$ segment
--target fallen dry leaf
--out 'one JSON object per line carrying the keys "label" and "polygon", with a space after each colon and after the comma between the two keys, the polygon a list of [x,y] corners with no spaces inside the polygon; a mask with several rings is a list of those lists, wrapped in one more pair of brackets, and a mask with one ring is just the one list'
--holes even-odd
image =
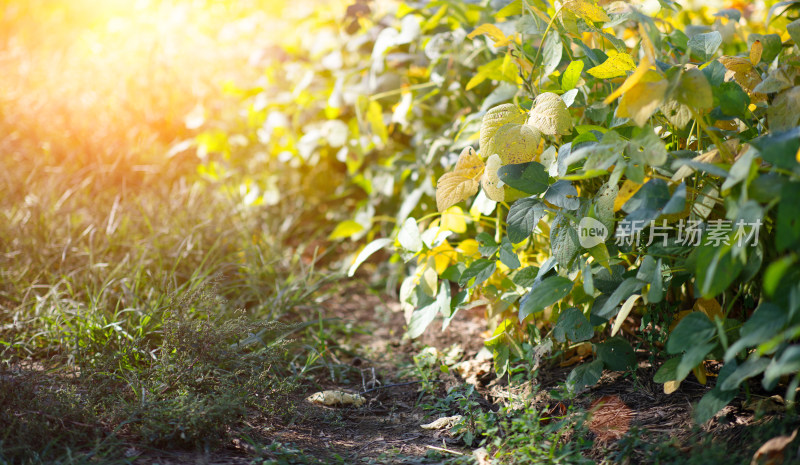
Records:
{"label": "fallen dry leaf", "polygon": [[778,465],[783,463],[784,459],[784,452],[786,448],[797,436],[798,430],[796,429],[791,436],[780,436],[770,439],[759,448],[754,455],[750,465]]}
{"label": "fallen dry leaf", "polygon": [[438,419],[430,423],[426,424],[420,425],[422,429],[434,430],[449,429],[456,425],[462,419],[462,415],[453,415],[455,416],[443,417]]}
{"label": "fallen dry leaf", "polygon": [[367,400],[359,394],[351,394],[341,391],[327,390],[325,391],[317,392],[308,397],[306,400],[312,403],[328,406],[350,406],[361,407]]}

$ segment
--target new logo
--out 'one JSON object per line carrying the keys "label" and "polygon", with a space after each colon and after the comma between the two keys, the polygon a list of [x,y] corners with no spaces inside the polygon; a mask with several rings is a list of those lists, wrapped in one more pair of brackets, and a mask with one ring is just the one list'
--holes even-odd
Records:
{"label": "new logo", "polygon": [[581,246],[588,249],[604,242],[608,237],[608,230],[604,224],[594,218],[584,217],[578,224],[579,241]]}

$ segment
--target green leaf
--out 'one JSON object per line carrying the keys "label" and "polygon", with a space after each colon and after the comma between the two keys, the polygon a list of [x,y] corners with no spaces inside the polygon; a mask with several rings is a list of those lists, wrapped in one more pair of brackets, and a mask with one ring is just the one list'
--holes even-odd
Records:
{"label": "green leaf", "polygon": [[676,370],[677,380],[682,381],[692,370],[692,369],[705,360],[708,354],[717,346],[717,342],[701,343],[698,342],[685,348],[685,353],[683,354]]}
{"label": "green leaf", "polygon": [[696,265],[695,269],[697,285],[703,297],[708,298],[714,297],[726,290],[740,274],[743,268],[743,264],[733,256],[729,246],[724,246],[715,247],[714,244],[709,243],[701,246],[697,251]]}
{"label": "green leaf", "polygon": [[619,186],[615,183],[605,183],[598,191],[594,198],[594,215],[609,231],[613,231],[615,221],[614,206],[615,200],[619,192]]}
{"label": "green leaf", "polygon": [[730,169],[727,177],[721,187],[723,192],[731,188],[740,182],[744,181],[750,174],[753,162],[758,153],[758,152],[751,147],[737,159]]}
{"label": "green leaf", "polygon": [[539,312],[561,300],[571,292],[573,285],[572,281],[566,278],[559,276],[552,276],[543,280],[524,296],[520,302],[519,318],[520,322],[524,321],[529,315]]}
{"label": "green leaf", "polygon": [[701,59],[704,61],[709,61],[722,43],[722,35],[717,31],[707,33],[697,34],[689,39],[687,44],[690,50]]}
{"label": "green leaf", "polygon": [[543,58],[542,66],[543,68],[539,79],[542,80],[548,76],[557,68],[561,61],[563,52],[563,48],[559,34],[552,30],[551,33],[547,35],[542,46],[543,50],[542,56]]}
{"label": "green leaf", "polygon": [[602,375],[603,367],[603,361],[598,359],[590,363],[580,365],[573,369],[568,376],[566,382],[572,392],[576,392],[579,391],[585,387],[593,385],[597,383]]}
{"label": "green leaf", "polygon": [[536,198],[531,197],[518,200],[511,205],[507,218],[507,234],[510,241],[515,244],[520,242],[528,238],[545,213],[544,207],[540,200]]}
{"label": "green leaf", "polygon": [[717,331],[715,326],[703,312],[692,312],[687,315],[680,321],[669,336],[666,346],[667,352],[671,354],[677,354],[685,351],[696,345],[704,344],[712,340],[715,336]]}
{"label": "green leaf", "polygon": [[[796,19],[787,25],[787,30],[795,44],[800,44],[800,19]],[[763,52],[762,54],[762,60],[763,58]]]}
{"label": "green leaf", "polygon": [[742,89],[740,85],[733,81],[725,82],[714,88],[713,97],[713,105],[718,106],[723,113],[728,116],[745,117],[747,108],[750,103],[750,99],[747,93]]}
{"label": "green leaf", "polygon": [[713,94],[711,85],[703,72],[695,68],[687,70],[681,77],[681,81],[676,91],[676,97],[679,102],[688,106],[696,110],[703,110],[711,108],[713,104]]}
{"label": "green leaf", "polygon": [[580,205],[577,190],[571,181],[559,180],[549,187],[545,193],[544,200],[560,208],[568,210],[577,210]]}
{"label": "green leaf", "polygon": [[643,287],[644,283],[633,277],[626,279],[616,288],[602,307],[596,312],[592,312],[602,316],[609,315],[609,319],[612,314],[616,314],[615,309],[619,306],[623,299],[630,297],[633,293],[638,291]]}
{"label": "green leaf", "polygon": [[613,337],[596,346],[598,357],[604,364],[608,368],[615,371],[625,371],[636,367],[636,357],[632,347],[628,341],[620,337]]}
{"label": "green leaf", "polygon": [[721,382],[718,386],[721,390],[725,391],[738,389],[741,383],[746,380],[763,372],[768,366],[770,361],[769,359],[751,355],[751,357],[741,365]]}
{"label": "green leaf", "polygon": [[479,251],[482,256],[487,257],[491,257],[499,250],[499,246],[491,235],[485,232],[481,232],[475,237],[479,244]]}
{"label": "green leaf", "polygon": [[738,391],[722,391],[716,387],[704,395],[694,408],[692,414],[694,421],[698,424],[702,424],[711,419],[718,412],[736,397]]}
{"label": "green leaf", "polygon": [[450,314],[450,284],[446,281],[442,281],[439,291],[435,300],[427,305],[414,311],[412,314],[408,327],[408,336],[413,339],[420,336],[440,312],[446,315]]}
{"label": "green leaf", "polygon": [[764,302],[759,305],[751,316],[742,326],[740,330],[740,339],[731,345],[725,353],[725,359],[726,363],[732,361],[740,351],[767,341],[780,331],[786,323],[788,315],[786,310],[774,304],[768,302]]}
{"label": "green leaf", "polygon": [[507,266],[510,270],[514,270],[520,267],[521,265],[519,258],[513,250],[513,245],[509,242],[507,238],[503,238],[499,252],[499,258],[502,263]]}
{"label": "green leaf", "polygon": [[513,188],[532,195],[540,194],[546,191],[549,185],[549,177],[543,165],[537,162],[530,162],[526,163],[516,164],[502,166],[498,171],[498,175],[501,181]]}
{"label": "green leaf", "polygon": [[393,242],[392,239],[386,238],[381,238],[373,241],[366,245],[362,251],[358,255],[348,271],[348,277],[352,277],[360,265],[370,256],[379,250]]}
{"label": "green leaf", "polygon": [[575,60],[569,64],[562,75],[561,82],[561,86],[562,90],[567,91],[575,88],[580,79],[580,75],[585,63],[581,60]]}
{"label": "green leaf", "polygon": [[568,339],[572,342],[579,342],[591,339],[594,333],[593,329],[588,320],[583,314],[581,310],[575,307],[571,307],[561,312],[557,322],[553,330],[553,334],[556,340],[563,343]]}
{"label": "green leaf", "polygon": [[777,250],[781,252],[788,249],[796,249],[800,243],[800,202],[796,201],[800,196],[800,182],[791,182],[784,184],[782,189],[781,198],[784,200],[778,203],[778,209],[776,227],[776,238],[775,242]]}
{"label": "green leaf", "polygon": [[577,255],[580,248],[578,233],[572,226],[570,220],[560,212],[551,224],[550,239],[551,254],[560,266],[565,267],[569,267],[573,260]]}
{"label": "green leaf", "polygon": [[397,236],[398,241],[403,248],[410,252],[417,253],[423,248],[422,240],[416,220],[411,217],[407,218]]}
{"label": "green leaf", "polygon": [[667,159],[667,151],[663,141],[658,137],[652,129],[648,127],[641,130],[629,143],[626,148],[626,152],[631,158],[635,162],[655,167],[663,165]]}
{"label": "green leaf", "polygon": [[470,279],[475,278],[475,280],[470,287],[476,286],[482,283],[492,275],[496,269],[496,261],[482,258],[474,261],[462,274],[459,284],[463,287],[468,283]]}
{"label": "green leaf", "polygon": [[764,285],[764,291],[767,296],[772,297],[777,289],[781,280],[791,266],[797,261],[797,257],[793,255],[789,255],[772,262],[768,267],[764,275],[763,281]]}
{"label": "green leaf", "polygon": [[774,385],[781,376],[792,374],[800,372],[800,345],[794,345],[788,347],[781,353],[779,357],[773,358],[766,370],[764,376],[763,383],[765,387]]}
{"label": "green leaf", "polygon": [[516,272],[513,277],[512,280],[513,283],[524,288],[531,288],[535,284],[537,276],[539,272],[539,268],[535,266],[529,266]]}
{"label": "green leaf", "polygon": [[766,161],[780,168],[791,170],[798,168],[798,163],[795,156],[800,148],[800,127],[798,127],[787,131],[767,134],[751,140],[749,143],[759,151],[762,158]]}
{"label": "green leaf", "polygon": [[653,380],[654,382],[662,384],[671,381],[679,381],[677,374],[677,368],[681,360],[681,357],[676,357],[668,360],[661,366],[655,374]]}

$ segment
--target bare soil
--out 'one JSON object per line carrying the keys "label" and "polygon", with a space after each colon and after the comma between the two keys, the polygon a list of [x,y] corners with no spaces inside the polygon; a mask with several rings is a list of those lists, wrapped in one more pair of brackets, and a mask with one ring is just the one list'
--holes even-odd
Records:
{"label": "bare soil", "polygon": [[[318,384],[296,393],[297,412],[289,423],[276,425],[263,418],[253,417],[248,421],[257,433],[251,437],[264,444],[275,442],[302,452],[296,454],[297,463],[315,459],[322,463],[348,463],[434,464],[449,454],[472,455],[472,450],[444,432],[421,429],[420,425],[436,419],[421,407],[418,381],[401,375],[401,371],[425,345],[444,351],[456,344],[463,349],[463,360],[473,359],[483,346],[485,321],[479,311],[460,314],[445,331],[437,331],[435,322],[419,341],[403,339],[405,321],[398,303],[389,297],[375,294],[356,288],[324,302],[324,318],[338,318],[355,323],[361,330],[348,341],[347,356],[338,356],[336,362],[352,368],[346,382],[336,383],[322,373],[317,379]],[[690,376],[673,394],[664,394],[662,385],[651,382],[656,368],[641,361],[635,379],[622,373],[606,371],[598,384],[584,391],[572,403],[588,412],[612,398],[614,407],[611,423],[621,423],[622,433],[636,426],[656,442],[673,438],[684,453],[689,454],[699,435],[711,435],[725,441],[736,441],[746,427],[768,420],[779,413],[769,411],[757,413],[751,405],[738,398],[701,428],[694,427],[691,416],[692,406],[714,385],[713,376],[704,387]],[[191,454],[144,453],[135,463],[142,464],[198,463],[219,464],[251,463],[255,448],[238,437],[225,450]],[[552,410],[560,404],[547,393],[564,381],[573,366],[559,367],[542,368],[537,379],[538,393],[531,402],[539,408]],[[356,393],[366,391],[367,404],[360,408],[334,408],[311,404],[304,399],[314,391],[333,389]],[[473,379],[485,407],[496,409],[511,390],[503,380],[497,380],[491,373]],[[619,447],[612,427],[612,434],[594,431],[596,447],[591,458],[598,460]],[[456,374],[445,376],[437,394],[445,397],[447,388],[465,381]],[[769,394],[760,394],[754,384],[755,398],[767,399]],[[638,457],[638,463],[648,463],[647,455]]]}

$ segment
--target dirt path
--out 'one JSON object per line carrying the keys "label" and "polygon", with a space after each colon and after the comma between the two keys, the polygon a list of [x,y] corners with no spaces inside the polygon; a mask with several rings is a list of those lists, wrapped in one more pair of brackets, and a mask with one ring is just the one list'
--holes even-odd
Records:
{"label": "dirt path", "polygon": [[[435,348],[438,352],[456,354],[457,360],[472,361],[483,347],[485,321],[480,313],[466,313],[455,319],[445,332],[437,331],[433,325],[419,341],[403,340],[404,318],[398,304],[389,298],[355,289],[324,302],[324,318],[337,318],[345,325],[351,324],[358,330],[345,343],[330,352],[330,372],[315,374],[316,385],[310,382],[292,396],[297,408],[287,423],[275,424],[257,416],[250,418],[251,438],[236,438],[222,451],[193,453],[144,453],[134,462],[142,465],[179,463],[238,464],[253,463],[253,457],[265,457],[265,464],[319,463],[368,464],[436,464],[458,455],[473,456],[473,450],[449,435],[447,430],[426,430],[419,426],[445,415],[442,411],[431,411],[431,404],[446,397],[449,389],[466,382],[458,373],[437,374],[439,379],[424,396],[421,392],[424,382],[414,370],[413,358],[426,346]],[[536,380],[539,393],[530,400],[538,409],[547,409],[556,415],[565,403],[584,411],[595,411],[588,433],[595,444],[589,458],[600,461],[624,447],[618,440],[633,427],[639,431],[640,446],[672,440],[679,451],[689,456],[705,436],[729,442],[739,440],[746,427],[769,420],[771,412],[759,412],[741,399],[735,400],[714,419],[701,427],[694,426],[691,417],[692,406],[711,388],[687,379],[675,393],[665,395],[661,385],[651,382],[655,369],[641,360],[636,375],[606,371],[599,383],[570,401],[559,401],[550,397],[549,392],[565,380],[572,367],[550,367],[540,372]],[[502,381],[495,379],[490,362],[475,363],[471,378],[483,409],[497,408],[510,391]],[[304,399],[314,392],[328,389],[363,393],[368,402],[360,408],[339,408],[314,405]],[[643,449],[629,452],[635,463],[648,463],[647,451]]]}

